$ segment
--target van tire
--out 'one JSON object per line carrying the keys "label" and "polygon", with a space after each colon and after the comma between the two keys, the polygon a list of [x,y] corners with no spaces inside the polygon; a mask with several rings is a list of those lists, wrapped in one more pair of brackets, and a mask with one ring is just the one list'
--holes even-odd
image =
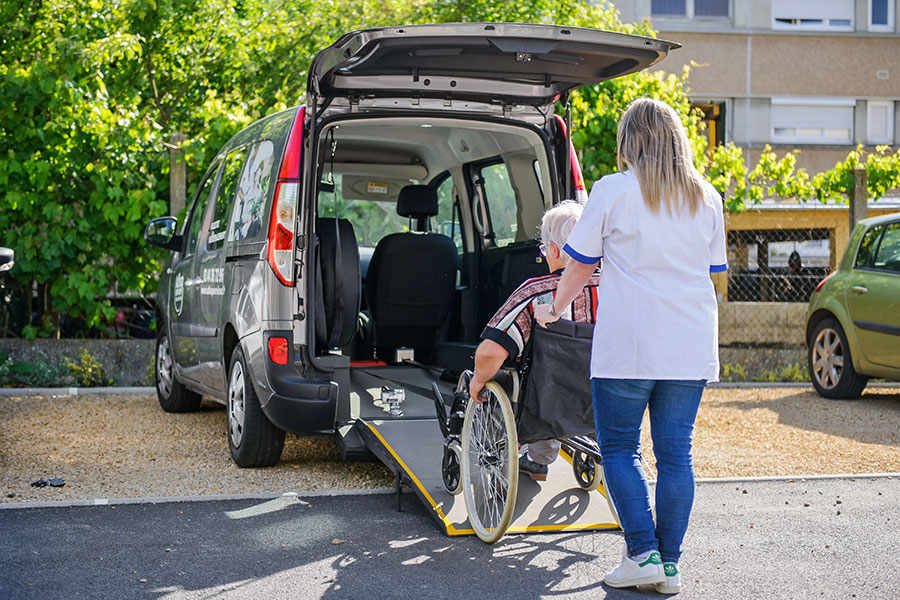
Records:
{"label": "van tire", "polygon": [[160,328],[160,333],[157,339],[155,355],[155,385],[160,406],[165,412],[174,413],[192,412],[198,410],[202,401],[202,395],[190,390],[176,379],[170,340],[164,324]]}
{"label": "van tire", "polygon": [[250,379],[246,361],[241,346],[237,345],[233,352],[228,373],[227,398],[227,434],[232,460],[240,467],[269,467],[275,465],[280,459],[284,445],[285,433],[273,425],[263,412],[253,385]]}

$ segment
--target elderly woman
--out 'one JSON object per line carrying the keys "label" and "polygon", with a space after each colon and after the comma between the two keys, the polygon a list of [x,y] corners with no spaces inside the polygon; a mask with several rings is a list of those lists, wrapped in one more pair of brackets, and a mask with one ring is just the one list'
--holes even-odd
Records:
{"label": "elderly woman", "polygon": [[[551,303],[564,268],[570,259],[562,250],[583,209],[581,205],[572,201],[565,201],[551,208],[543,216],[541,226],[542,253],[551,274],[527,280],[516,289],[488,323],[482,335],[483,340],[475,353],[475,372],[469,387],[470,397],[476,398],[486,382],[492,378],[509,357],[520,358],[534,325],[534,312],[537,305]],[[519,470],[537,481],[547,480],[548,466],[558,457],[560,445],[556,439],[530,443],[524,447],[519,459]],[[573,294],[562,313],[567,319],[590,323],[595,323],[597,309],[595,293],[598,273],[587,277],[580,291]]]}
{"label": "elderly woman", "polygon": [[[624,531],[625,551],[621,564],[603,578],[613,588],[655,583],[658,593],[680,592],[679,560],[694,497],[694,475],[691,450],[693,428],[704,386],[718,378],[717,301],[709,273],[727,269],[721,196],[696,171],[685,130],[674,109],[661,102],[644,98],[634,101],[624,113],[618,128],[617,143],[619,172],[602,178],[594,185],[582,217],[563,248],[574,259],[564,271],[553,305],[538,308],[535,317],[543,325],[557,319],[593,273],[602,255],[603,269],[598,288],[598,302],[612,318],[599,320],[595,325],[591,358],[592,392],[596,430],[609,492]],[[649,489],[638,454],[643,414],[648,407],[657,472],[655,526],[650,504]]]}

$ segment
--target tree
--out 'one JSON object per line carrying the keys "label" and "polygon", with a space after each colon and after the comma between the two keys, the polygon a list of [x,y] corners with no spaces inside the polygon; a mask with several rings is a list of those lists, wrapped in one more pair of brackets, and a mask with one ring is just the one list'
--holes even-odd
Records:
{"label": "tree", "polygon": [[[493,21],[553,23],[654,36],[649,23],[623,24],[611,4],[570,0],[434,0],[281,1],[277,0],[84,0],[78,3],[39,0],[0,3],[0,199],[0,229],[16,253],[16,268],[10,273],[27,316],[37,313],[36,325],[24,327],[24,336],[58,335],[61,314],[82,318],[93,326],[114,315],[111,297],[123,293],[152,294],[163,253],[141,242],[142,227],[150,218],[168,213],[168,141],[172,132],[184,133],[190,195],[211,159],[232,135],[255,119],[304,101],[307,69],[316,53],[349,30],[398,24]],[[641,72],[572,93],[573,136],[588,181],[615,170],[615,129],[621,112],[633,98],[648,95],[671,103],[685,121],[699,166],[727,197],[730,211],[773,194],[820,200],[837,198],[848,189],[853,166],[864,164],[869,172],[870,192],[877,196],[900,184],[900,154],[885,147],[865,156],[859,148],[833,170],[810,178],[789,155],[779,159],[768,150],[753,169],[748,169],[739,148],[724,146],[708,155],[698,112],[691,110],[685,76]]]}

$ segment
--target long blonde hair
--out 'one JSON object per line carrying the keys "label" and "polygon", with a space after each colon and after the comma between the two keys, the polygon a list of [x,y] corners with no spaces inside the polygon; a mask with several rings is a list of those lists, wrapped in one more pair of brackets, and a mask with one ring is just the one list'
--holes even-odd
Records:
{"label": "long blonde hair", "polygon": [[648,98],[640,98],[633,101],[624,113],[618,127],[617,137],[618,171],[624,171],[626,163],[634,172],[638,180],[645,204],[651,212],[658,213],[661,205],[664,201],[670,215],[678,214],[686,207],[693,216],[704,200],[703,178],[693,165],[693,154],[683,124],[674,109],[660,101]]}

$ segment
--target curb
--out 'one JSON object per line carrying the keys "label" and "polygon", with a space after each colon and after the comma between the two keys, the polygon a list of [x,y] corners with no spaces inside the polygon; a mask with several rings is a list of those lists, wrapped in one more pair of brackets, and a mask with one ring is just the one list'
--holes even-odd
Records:
{"label": "curb", "polygon": [[89,388],[79,387],[70,387],[66,388],[0,388],[0,397],[23,396],[65,396],[106,395],[140,395],[155,394],[155,387],[93,387]]}
{"label": "curb", "polygon": [[[56,501],[0,503],[0,511],[21,509],[132,505],[245,500],[263,500],[268,501],[282,498],[299,501],[304,498],[318,498],[377,495],[392,495],[396,493],[396,488],[373,488],[367,489],[308,491],[277,493],[192,495],[188,496],[120,498],[112,499],[102,498]],[[900,473],[868,473],[860,474],[809,475],[711,478],[696,478],[696,484],[760,483],[773,482],[799,483],[808,481],[845,479],[850,481],[876,479],[900,479]],[[404,488],[402,494],[413,494],[412,488]]]}
{"label": "curb", "polygon": [[[814,389],[811,382],[717,382],[707,384],[707,389],[713,389],[717,388],[724,389],[742,389],[765,388],[803,388]],[[900,388],[900,381],[896,382],[889,381],[887,382],[869,382],[865,388]]]}
{"label": "curb", "polygon": [[[396,493],[395,488],[372,488],[370,489],[333,490],[313,490],[294,492],[275,493],[221,494],[159,497],[107,498],[80,499],[74,500],[0,503],[0,511],[18,509],[45,508],[62,508],[92,506],[152,504],[244,500],[270,500],[282,498],[300,499],[305,498],[317,498],[376,495],[387,495]],[[404,493],[412,493],[412,489],[404,489]]]}

